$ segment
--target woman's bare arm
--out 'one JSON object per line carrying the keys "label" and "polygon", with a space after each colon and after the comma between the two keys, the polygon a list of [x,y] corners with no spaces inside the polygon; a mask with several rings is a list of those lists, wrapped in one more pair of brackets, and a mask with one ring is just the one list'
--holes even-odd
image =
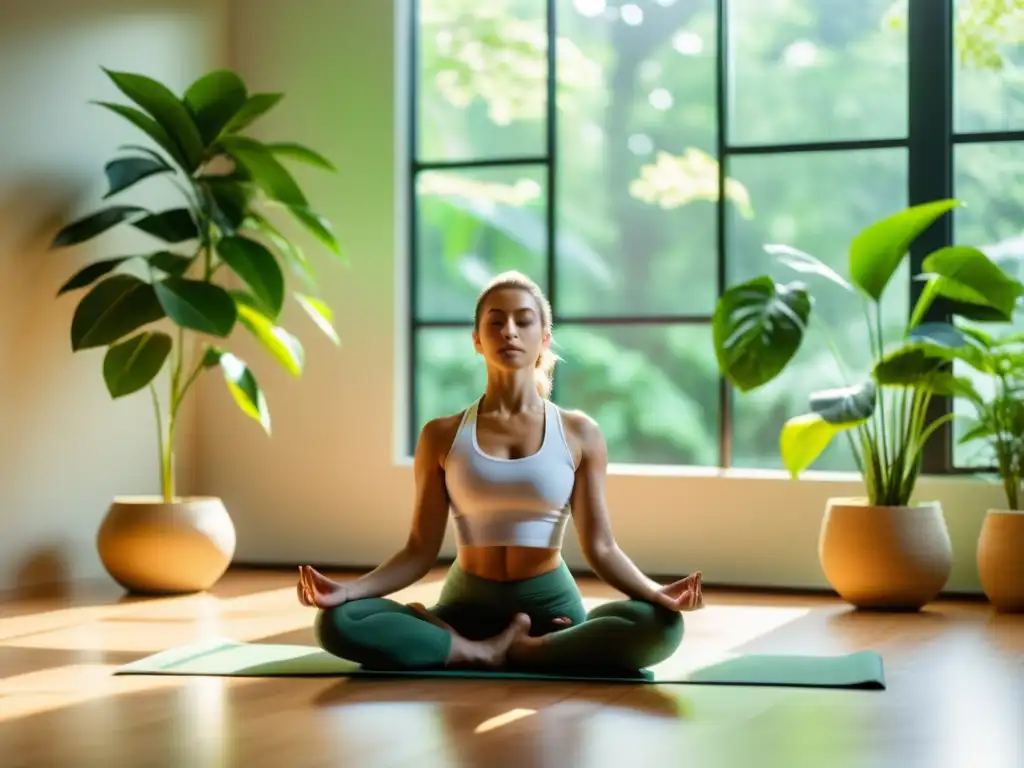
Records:
{"label": "woman's bare arm", "polygon": [[653,602],[660,602],[656,596],[663,586],[644,575],[640,570],[620,548],[614,538],[605,496],[605,483],[608,461],[607,443],[597,424],[590,418],[577,412],[567,419],[581,445],[581,457],[576,473],[575,486],[571,502],[572,513],[582,552],[596,575],[611,586],[631,598]]}
{"label": "woman's bare arm", "polygon": [[416,489],[414,512],[411,528],[405,545],[402,549],[374,570],[352,581],[343,584],[347,600],[384,596],[408,587],[423,578],[435,564],[446,529],[449,501],[445,485],[442,457],[446,455],[453,438],[457,417],[445,417],[430,421],[422,429],[416,448],[414,459],[414,470]]}

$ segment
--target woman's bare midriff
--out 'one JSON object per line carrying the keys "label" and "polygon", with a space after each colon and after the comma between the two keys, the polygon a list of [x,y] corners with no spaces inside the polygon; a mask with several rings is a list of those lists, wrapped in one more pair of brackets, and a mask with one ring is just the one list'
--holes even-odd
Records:
{"label": "woman's bare midriff", "polygon": [[511,581],[535,577],[554,570],[562,563],[560,550],[556,548],[515,547],[496,547],[490,546],[484,547],[462,546],[458,550],[458,563],[462,570],[486,579],[500,581]]}

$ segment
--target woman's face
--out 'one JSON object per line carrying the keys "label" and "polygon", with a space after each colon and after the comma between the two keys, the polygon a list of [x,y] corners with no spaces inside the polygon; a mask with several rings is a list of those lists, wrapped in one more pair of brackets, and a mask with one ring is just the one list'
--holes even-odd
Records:
{"label": "woman's face", "polygon": [[475,348],[490,364],[505,369],[534,368],[538,359],[550,342],[550,334],[545,331],[539,306],[528,291],[520,288],[509,287],[495,289],[486,297],[480,316],[479,327],[473,334]]}

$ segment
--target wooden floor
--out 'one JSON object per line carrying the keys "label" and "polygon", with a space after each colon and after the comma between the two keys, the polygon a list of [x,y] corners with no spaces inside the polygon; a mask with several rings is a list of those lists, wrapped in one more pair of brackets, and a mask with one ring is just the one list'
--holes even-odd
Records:
{"label": "wooden floor", "polygon": [[[178,766],[193,768],[275,766],[433,767],[670,766],[937,768],[1019,768],[1024,765],[1024,617],[994,615],[984,603],[940,602],[917,615],[857,613],[832,598],[707,593],[707,609],[688,616],[683,651],[696,659],[724,653],[835,653],[874,648],[885,657],[888,691],[850,691],[698,686],[648,686],[459,680],[253,679],[111,676],[117,666],[174,645],[216,635],[247,641],[311,643],[311,610],[297,605],[291,572],[232,571],[211,594],[155,600],[125,599],[113,586],[57,598],[21,599],[0,604],[0,765],[53,767]],[[438,593],[442,572],[397,596],[427,602]],[[585,595],[596,601],[616,595],[595,582],[580,581]]]}

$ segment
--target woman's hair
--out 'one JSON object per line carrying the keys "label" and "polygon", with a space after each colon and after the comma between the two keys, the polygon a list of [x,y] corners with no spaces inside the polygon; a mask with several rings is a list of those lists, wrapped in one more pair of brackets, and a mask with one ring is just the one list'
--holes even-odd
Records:
{"label": "woman's hair", "polygon": [[[496,276],[488,283],[478,297],[475,309],[474,328],[479,331],[482,311],[486,298],[495,290],[502,288],[517,288],[527,291],[537,304],[540,312],[543,331],[551,333],[552,329],[552,313],[550,303],[538,285],[524,274],[516,271],[507,271]],[[560,358],[552,352],[550,347],[542,351],[535,364],[535,380],[538,392],[543,398],[549,398],[552,389],[554,368],[556,363]]]}

